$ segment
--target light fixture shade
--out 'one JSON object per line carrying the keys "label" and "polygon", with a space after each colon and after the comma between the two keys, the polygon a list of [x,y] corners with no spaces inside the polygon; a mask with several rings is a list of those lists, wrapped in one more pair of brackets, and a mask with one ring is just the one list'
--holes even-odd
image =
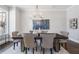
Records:
{"label": "light fixture shade", "polygon": [[33,16],[33,18],[37,20],[41,20],[43,18],[42,14],[39,9],[39,7],[40,6],[36,5],[35,10]]}

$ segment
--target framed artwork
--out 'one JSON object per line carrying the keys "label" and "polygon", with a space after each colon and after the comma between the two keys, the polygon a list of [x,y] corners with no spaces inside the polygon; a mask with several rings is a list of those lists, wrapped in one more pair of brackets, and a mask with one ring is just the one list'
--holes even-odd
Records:
{"label": "framed artwork", "polygon": [[76,18],[72,18],[70,21],[70,28],[75,29],[79,28],[78,27],[78,19]]}
{"label": "framed artwork", "polygon": [[33,30],[40,30],[38,29],[44,30],[49,29],[49,19],[45,19],[41,20],[33,20]]}

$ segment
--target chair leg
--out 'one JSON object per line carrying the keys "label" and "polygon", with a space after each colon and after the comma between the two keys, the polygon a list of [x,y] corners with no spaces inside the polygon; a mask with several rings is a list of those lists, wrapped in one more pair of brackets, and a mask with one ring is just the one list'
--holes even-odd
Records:
{"label": "chair leg", "polygon": [[36,50],[37,52],[37,48],[36,46]]}
{"label": "chair leg", "polygon": [[52,55],[52,48],[50,48],[50,51]]}
{"label": "chair leg", "polygon": [[18,47],[18,43],[17,41],[17,45]]}
{"label": "chair leg", "polygon": [[25,48],[25,52],[27,55],[27,48]]}
{"label": "chair leg", "polygon": [[42,52],[42,48],[41,46],[41,50]]}
{"label": "chair leg", "polygon": [[34,47],[33,49],[33,55],[34,53]]}
{"label": "chair leg", "polygon": [[59,49],[60,51],[61,44],[59,42]]}
{"label": "chair leg", "polygon": [[15,42],[13,43],[14,45],[13,49],[15,49]]}
{"label": "chair leg", "polygon": [[26,51],[25,50],[25,47],[24,46],[22,52]]}
{"label": "chair leg", "polygon": [[30,48],[27,49],[30,50]]}
{"label": "chair leg", "polygon": [[45,54],[45,48],[43,48],[43,54]]}
{"label": "chair leg", "polygon": [[65,48],[67,51],[67,43],[65,43]]}
{"label": "chair leg", "polygon": [[63,46],[63,43],[61,43],[61,46]]}

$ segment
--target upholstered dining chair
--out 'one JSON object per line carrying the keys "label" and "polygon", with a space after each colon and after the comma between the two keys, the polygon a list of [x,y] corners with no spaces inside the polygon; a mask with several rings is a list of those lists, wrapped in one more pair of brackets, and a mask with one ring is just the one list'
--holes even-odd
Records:
{"label": "upholstered dining chair", "polygon": [[61,35],[68,37],[69,33],[70,32],[63,31],[59,32],[61,33]]}
{"label": "upholstered dining chair", "polygon": [[[67,43],[68,39],[60,39],[60,44],[65,47],[66,50],[67,48]],[[62,35],[66,37],[68,37],[69,33],[65,31],[62,31],[60,32],[61,34]]]}
{"label": "upholstered dining chair", "polygon": [[50,49],[52,55],[53,46],[53,42],[54,38],[52,34],[41,34],[42,38],[42,42],[43,54],[45,53],[45,49]]}
{"label": "upholstered dining chair", "polygon": [[34,42],[34,38],[33,34],[28,33],[24,33],[23,36],[24,45],[25,49],[25,53],[27,54],[27,50],[28,48],[32,48],[33,53],[34,55],[34,48],[36,48],[36,44]]}
{"label": "upholstered dining chair", "polygon": [[18,35],[17,36],[18,32],[19,31],[15,31],[13,32],[12,33],[12,37],[14,45],[13,49],[15,49],[15,45],[16,43],[18,47],[18,44],[19,40],[17,39]]}

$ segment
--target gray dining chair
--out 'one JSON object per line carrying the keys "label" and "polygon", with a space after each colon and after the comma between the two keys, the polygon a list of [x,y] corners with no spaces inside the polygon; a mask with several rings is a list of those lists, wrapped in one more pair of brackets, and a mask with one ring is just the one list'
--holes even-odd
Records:
{"label": "gray dining chair", "polygon": [[43,54],[45,53],[45,49],[50,49],[52,55],[53,50],[52,52],[53,48],[53,46],[54,36],[51,34],[41,34],[42,38],[42,41],[44,42],[42,42]]}
{"label": "gray dining chair", "polygon": [[17,36],[18,32],[19,31],[15,31],[13,32],[12,33],[12,37],[14,46],[13,49],[15,49],[15,45],[16,43],[18,47],[18,44],[19,40],[17,39],[18,35]]}
{"label": "gray dining chair", "polygon": [[[68,39],[60,39],[60,44],[65,47],[66,50],[67,48],[67,43]],[[61,34],[62,35],[66,37],[68,37],[69,33],[65,31],[62,31],[60,32]]]}
{"label": "gray dining chair", "polygon": [[23,36],[24,45],[25,49],[25,53],[27,53],[27,49],[29,48],[33,48],[32,49],[34,55],[34,48],[36,48],[36,44],[34,42],[34,38],[33,34],[28,33],[24,33]]}

